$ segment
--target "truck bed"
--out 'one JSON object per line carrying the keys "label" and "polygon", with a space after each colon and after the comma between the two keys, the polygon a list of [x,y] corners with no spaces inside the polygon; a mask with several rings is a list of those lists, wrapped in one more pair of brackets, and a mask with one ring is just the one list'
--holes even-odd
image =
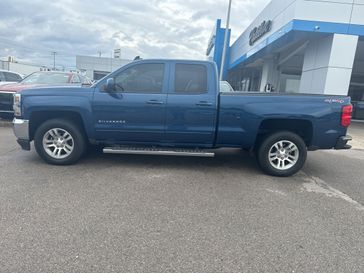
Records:
{"label": "truck bed", "polygon": [[263,131],[264,122],[274,121],[278,126],[281,120],[287,122],[287,119],[293,123],[297,121],[305,121],[312,129],[312,136],[309,143],[312,149],[318,148],[327,149],[334,147],[338,137],[342,136],[346,134],[346,127],[340,126],[340,120],[341,110],[344,105],[350,104],[350,98],[345,96],[325,95],[299,94],[272,93],[252,92],[232,92],[230,93],[220,93],[219,98],[220,103],[216,146],[234,146],[238,144],[245,148],[249,148],[253,146],[257,135]]}

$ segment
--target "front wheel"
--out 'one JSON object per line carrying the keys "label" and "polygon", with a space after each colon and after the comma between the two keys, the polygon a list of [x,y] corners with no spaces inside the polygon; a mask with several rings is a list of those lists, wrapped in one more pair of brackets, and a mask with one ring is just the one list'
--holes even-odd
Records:
{"label": "front wheel", "polygon": [[305,143],[301,137],[291,132],[279,132],[271,135],[266,138],[261,144],[257,152],[257,157],[258,163],[265,173],[275,176],[285,177],[293,175],[299,171],[304,165],[306,160],[307,154],[307,148]]}
{"label": "front wheel", "polygon": [[53,119],[45,122],[36,130],[34,141],[35,147],[37,152],[42,159],[48,163],[56,165],[69,165],[77,162],[86,150],[86,144],[84,136],[81,130],[76,125],[69,121],[60,119]]}

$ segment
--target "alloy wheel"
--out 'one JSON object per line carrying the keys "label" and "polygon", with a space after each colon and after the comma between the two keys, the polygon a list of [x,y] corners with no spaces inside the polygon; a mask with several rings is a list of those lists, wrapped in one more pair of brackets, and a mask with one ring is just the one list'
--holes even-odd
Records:
{"label": "alloy wheel", "polygon": [[43,147],[47,154],[53,158],[56,159],[63,159],[67,157],[73,152],[74,148],[74,140],[71,134],[64,129],[60,128],[52,128],[45,133],[43,139]]}
{"label": "alloy wheel", "polygon": [[297,162],[299,158],[299,150],[297,146],[293,142],[286,140],[280,140],[272,145],[269,151],[268,158],[269,156],[269,161],[272,167],[279,170],[287,170],[293,167]]}

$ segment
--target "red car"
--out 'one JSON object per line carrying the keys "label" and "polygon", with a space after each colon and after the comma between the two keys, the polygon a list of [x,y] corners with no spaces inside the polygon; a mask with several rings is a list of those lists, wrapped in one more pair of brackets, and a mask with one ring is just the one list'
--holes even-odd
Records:
{"label": "red car", "polygon": [[35,72],[31,74],[18,83],[14,83],[2,85],[0,85],[0,118],[13,118],[13,94],[20,91],[34,87],[38,86],[51,85],[61,86],[66,85],[91,85],[91,81],[86,77],[74,72],[59,72],[54,71],[50,72]]}

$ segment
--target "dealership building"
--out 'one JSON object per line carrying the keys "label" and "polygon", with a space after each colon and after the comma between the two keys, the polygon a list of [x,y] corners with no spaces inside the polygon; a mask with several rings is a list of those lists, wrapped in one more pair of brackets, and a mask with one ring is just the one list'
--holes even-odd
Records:
{"label": "dealership building", "polygon": [[[229,46],[226,51],[224,77],[236,90],[249,91],[303,93],[337,95],[351,95],[355,109],[354,118],[359,119],[364,119],[364,0],[340,0],[330,1],[308,0],[272,0],[251,24],[234,42],[230,43],[231,30],[229,30],[228,37]],[[214,60],[220,69],[222,57],[225,30],[221,25],[221,20],[217,20],[209,41],[206,54],[210,60]]]}

